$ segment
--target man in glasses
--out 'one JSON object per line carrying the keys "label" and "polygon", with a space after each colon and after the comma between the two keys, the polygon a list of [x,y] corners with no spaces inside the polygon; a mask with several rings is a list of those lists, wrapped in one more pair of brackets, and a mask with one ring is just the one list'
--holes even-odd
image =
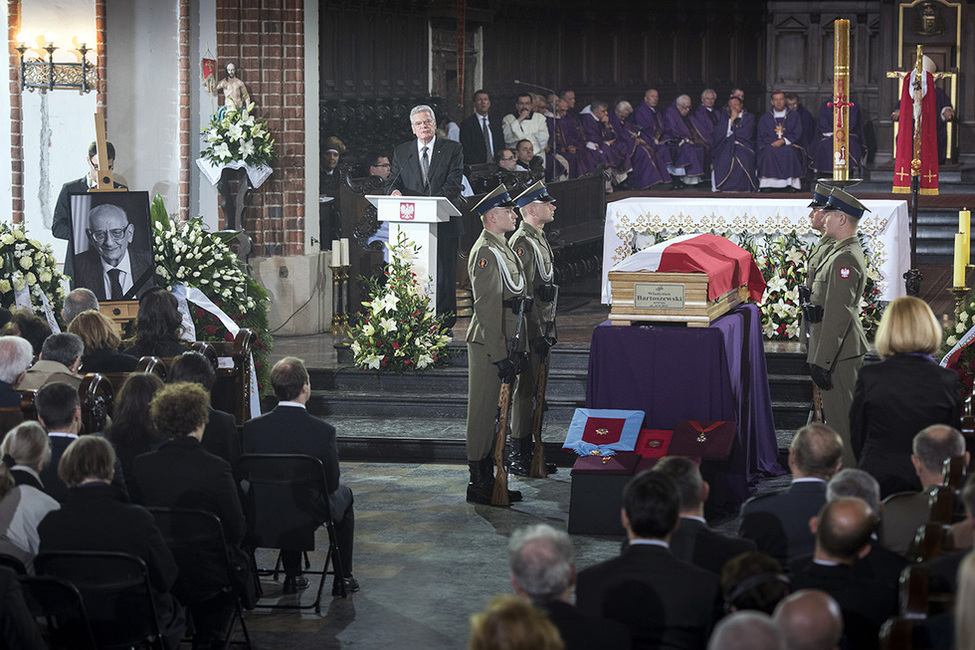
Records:
{"label": "man in glasses", "polygon": [[[410,117],[411,128],[416,138],[396,146],[393,153],[391,172],[385,188],[386,193],[395,196],[443,196],[456,205],[462,189],[464,162],[461,143],[436,136],[436,117],[433,109],[426,105],[418,105],[411,110]],[[463,233],[463,224],[460,216],[452,216],[448,222],[439,223],[437,237],[437,300],[436,311],[438,315],[447,314],[443,327],[448,331],[456,321],[456,274],[459,238]]]}
{"label": "man in glasses", "polygon": [[[74,242],[71,215],[70,195],[83,193],[98,186],[97,178],[100,162],[105,162],[110,170],[114,168],[115,154],[115,148],[111,142],[106,142],[107,156],[104,161],[97,150],[97,143],[92,141],[87,154],[88,172],[86,176],[63,185],[58,198],[53,216],[52,233],[54,237],[68,241],[65,257],[64,268],[64,273],[69,276],[74,277],[73,268]],[[115,181],[115,189],[127,187]]]}
{"label": "man in glasses", "polygon": [[152,286],[152,256],[148,250],[138,250],[129,246],[133,239],[135,226],[130,223],[124,210],[116,205],[104,204],[93,207],[90,212],[87,233],[89,249],[75,256],[75,285],[91,289],[99,300],[123,300],[136,299]]}

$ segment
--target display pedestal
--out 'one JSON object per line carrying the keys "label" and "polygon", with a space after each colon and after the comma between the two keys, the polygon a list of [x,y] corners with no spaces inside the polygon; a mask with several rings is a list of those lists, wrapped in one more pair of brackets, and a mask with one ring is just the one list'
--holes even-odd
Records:
{"label": "display pedestal", "polygon": [[389,242],[393,243],[397,241],[401,231],[410,240],[419,246],[418,256],[412,266],[419,268],[418,275],[421,279],[421,285],[426,284],[422,279],[423,271],[433,280],[427,294],[432,305],[437,305],[437,224],[448,221],[452,216],[460,216],[460,212],[445,197],[407,196],[368,195],[364,197],[377,207],[378,220],[389,222]]}

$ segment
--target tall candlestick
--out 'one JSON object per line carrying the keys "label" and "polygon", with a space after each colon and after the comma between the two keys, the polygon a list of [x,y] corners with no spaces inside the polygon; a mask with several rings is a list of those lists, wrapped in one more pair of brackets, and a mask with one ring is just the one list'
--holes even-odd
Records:
{"label": "tall candlestick", "polygon": [[959,213],[959,229],[965,236],[965,262],[966,266],[970,264],[971,228],[971,220],[970,211],[964,207]]}
{"label": "tall candlestick", "polygon": [[350,263],[349,241],[346,237],[340,240],[341,260],[341,266],[348,266]]}
{"label": "tall candlestick", "polygon": [[848,19],[837,19],[834,23],[834,85],[833,100],[830,104],[833,108],[833,180],[848,180],[848,154],[849,150],[848,137],[849,111],[849,54],[850,24]]}
{"label": "tall candlestick", "polygon": [[965,271],[966,271],[964,250],[965,244],[965,235],[962,233],[955,233],[955,250],[953,264],[953,286],[957,288],[961,288],[966,286]]}
{"label": "tall candlestick", "polygon": [[336,240],[332,240],[331,255],[331,266],[341,266],[341,247],[340,242],[337,238]]}

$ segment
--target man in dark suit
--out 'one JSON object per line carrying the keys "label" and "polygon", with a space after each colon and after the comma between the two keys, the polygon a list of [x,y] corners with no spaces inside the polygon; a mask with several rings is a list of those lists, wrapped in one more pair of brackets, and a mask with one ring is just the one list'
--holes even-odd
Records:
{"label": "man in dark suit", "polygon": [[[215,409],[208,402],[207,407],[209,416],[201,441],[202,446],[206,451],[223,459],[232,467],[236,465],[241,452],[241,445],[234,415]],[[168,383],[188,382],[200,385],[210,394],[215,381],[215,368],[200,352],[185,352],[175,360],[169,372]]]}
{"label": "man in dark suit", "polygon": [[[394,149],[391,172],[385,188],[386,193],[395,196],[443,196],[456,205],[462,189],[464,159],[460,143],[436,137],[436,118],[433,109],[425,105],[417,105],[410,111],[411,127],[417,139],[399,145]],[[456,321],[456,273],[459,239],[464,230],[461,216],[452,216],[448,222],[438,224],[437,237],[437,298],[436,313],[441,314],[450,314],[443,324],[448,330]]]}
{"label": "man in dark suit", "polygon": [[936,424],[927,427],[915,435],[913,440],[911,462],[923,489],[918,492],[900,492],[891,495],[884,500],[884,509],[880,529],[880,539],[884,547],[908,558],[918,528],[928,521],[930,513],[930,499],[932,492],[944,483],[943,470],[944,462],[954,456],[965,455],[968,464],[964,438],[959,431],[947,425]]}
{"label": "man in dark suit", "polygon": [[[310,379],[301,359],[287,356],[276,363],[271,372],[271,382],[279,402],[273,411],[245,423],[243,445],[245,453],[303,454],[319,458],[324,465],[328,492],[328,506],[335,529],[344,578],[337,577],[333,585],[333,595],[342,595],[340,580],[344,580],[346,592],[358,591],[360,585],[352,576],[352,558],[354,530],[353,495],[348,487],[339,483],[339,461],[334,427],[308,413],[305,406],[311,394]],[[301,574],[300,550],[282,549],[281,557],[285,572],[284,593],[294,593],[308,586],[308,581]]]}
{"label": "man in dark suit", "polygon": [[[81,412],[79,396],[76,388],[68,384],[56,381],[45,385],[37,391],[34,402],[40,422],[47,430],[52,453],[50,459],[41,471],[40,476],[44,491],[53,498],[63,503],[67,496],[68,488],[59,476],[58,468],[61,457],[71,442],[78,438],[82,430]],[[129,499],[120,463],[116,457],[114,475],[110,482],[115,489]]]}
{"label": "man in dark suit", "polygon": [[492,162],[495,154],[505,146],[504,138],[499,118],[492,120],[489,115],[491,102],[488,90],[480,89],[475,92],[473,97],[474,113],[460,123],[460,140],[463,150],[464,161],[469,165],[488,163]]}
{"label": "man in dark suit", "polygon": [[74,256],[75,270],[74,285],[91,289],[99,300],[118,300],[138,298],[155,284],[152,279],[154,264],[150,250],[138,250],[129,246],[133,240],[135,229],[122,208],[111,204],[103,204],[93,207],[89,214],[89,227],[87,233],[90,247],[85,251]]}
{"label": "man in dark suit", "polygon": [[790,446],[789,465],[794,480],[787,490],[751,498],[742,507],[743,518],[739,532],[740,536],[754,541],[759,551],[772,556],[785,566],[791,559],[812,554],[814,547],[814,537],[809,528],[809,523],[826,501],[826,482],[841,467],[842,442],[838,434],[823,424],[810,424],[797,431]]}
{"label": "man in dark suit", "polygon": [[864,500],[854,497],[841,497],[824,505],[818,517],[813,519],[811,526],[815,531],[815,552],[811,558],[794,562],[791,567],[791,581],[793,589],[820,589],[834,598],[840,606],[844,622],[844,628],[850,647],[867,650],[878,647],[878,635],[881,625],[891,616],[895,615],[897,604],[897,584],[858,576],[854,568],[856,561],[870,552],[871,539],[879,520]]}
{"label": "man in dark suit", "polygon": [[719,576],[725,563],[732,558],[743,553],[756,550],[755,543],[751,540],[726,536],[710,529],[704,517],[704,505],[709,492],[709,484],[704,481],[696,464],[687,458],[675,456],[670,456],[662,458],[652,471],[665,474],[672,479],[677,486],[681,504],[679,524],[670,541],[670,549],[677,558],[695,565]]}
{"label": "man in dark suit", "polygon": [[[958,585],[958,570],[962,561],[972,550],[971,546],[967,546],[950,553],[945,554],[925,563],[929,571],[929,592],[934,593],[956,593]],[[971,537],[975,524],[975,479],[975,474],[969,474],[962,489],[961,498],[965,512],[965,519],[953,525],[953,531],[960,528],[965,530],[967,537]]]}
{"label": "man in dark suit", "polygon": [[839,605],[831,596],[819,590],[798,590],[782,600],[775,608],[773,619],[782,631],[789,650],[836,650],[843,632],[843,620]]}
{"label": "man in dark suit", "polygon": [[[65,258],[64,274],[70,277],[74,276],[73,266],[74,244],[70,199],[72,194],[84,193],[98,186],[97,177],[100,165],[96,142],[92,142],[88,150],[87,159],[89,170],[86,176],[63,185],[58,197],[53,217],[52,228],[52,233],[54,237],[68,241]],[[108,170],[114,169],[115,149],[111,142],[106,142]],[[115,188],[126,189],[125,185],[115,182]]]}
{"label": "man in dark suit", "polygon": [[576,582],[576,569],[571,541],[567,533],[557,530],[545,523],[518,529],[513,533],[509,542],[509,558],[512,586],[517,594],[545,612],[558,629],[567,650],[586,650],[597,647],[610,650],[631,647],[630,633],[626,626],[581,610],[571,604],[571,594]]}
{"label": "man in dark suit", "polygon": [[584,570],[578,574],[577,607],[592,615],[602,616],[627,624],[633,636],[635,648],[701,649],[705,647],[712,624],[717,619],[719,586],[717,576],[676,558],[668,548],[670,537],[677,527],[680,504],[676,484],[661,472],[642,472],[624,488],[621,519],[630,543],[622,555]]}
{"label": "man in dark suit", "polygon": [[0,336],[0,407],[9,408],[19,408],[21,403],[21,393],[14,388],[23,380],[25,374],[31,363],[33,355],[30,343],[19,336]]}

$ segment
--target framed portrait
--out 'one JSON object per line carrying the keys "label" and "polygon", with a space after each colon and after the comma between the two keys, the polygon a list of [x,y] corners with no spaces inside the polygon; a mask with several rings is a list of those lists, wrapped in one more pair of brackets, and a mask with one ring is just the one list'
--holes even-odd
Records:
{"label": "framed portrait", "polygon": [[90,192],[73,194],[70,201],[74,249],[73,261],[74,269],[73,286],[91,289],[100,301],[136,300],[155,284],[154,279],[155,272],[153,255],[148,192],[130,192]]}

